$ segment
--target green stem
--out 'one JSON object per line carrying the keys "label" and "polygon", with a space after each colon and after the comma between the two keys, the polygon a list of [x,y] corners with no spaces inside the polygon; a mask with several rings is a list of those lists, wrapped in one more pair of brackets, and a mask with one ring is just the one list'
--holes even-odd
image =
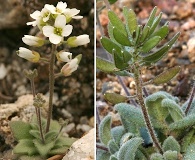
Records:
{"label": "green stem", "polygon": [[52,49],[51,54],[49,68],[49,106],[47,119],[46,132],[47,133],[49,131],[51,118],[52,118],[53,105],[53,101],[54,85],[55,80],[54,75],[54,69],[55,57],[56,45],[52,45]]}
{"label": "green stem", "polygon": [[[43,143],[45,143],[44,137],[43,134],[43,130],[42,125],[41,121],[42,123],[41,116],[41,112],[39,107],[35,107],[36,114],[37,116],[37,120],[39,127],[39,129],[41,137]],[[34,78],[31,78],[30,80],[31,84],[31,88],[33,96],[34,99],[36,94],[35,91]]]}
{"label": "green stem", "polygon": [[137,92],[138,102],[140,104],[144,118],[147,128],[154,143],[156,147],[161,154],[163,154],[163,151],[161,146],[156,136],[150,120],[150,118],[146,107],[144,101],[142,90],[142,80],[140,74],[139,68],[135,68],[135,80]]}

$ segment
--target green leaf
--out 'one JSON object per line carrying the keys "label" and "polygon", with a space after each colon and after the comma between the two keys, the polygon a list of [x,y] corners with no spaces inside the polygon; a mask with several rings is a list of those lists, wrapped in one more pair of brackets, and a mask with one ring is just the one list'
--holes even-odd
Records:
{"label": "green leaf", "polygon": [[120,140],[125,133],[125,130],[123,126],[117,126],[111,129],[111,135],[113,140],[114,138],[115,143],[119,146],[120,144]]}
{"label": "green leaf", "polygon": [[110,153],[112,154],[116,153],[119,149],[118,145],[115,143],[114,139],[111,139],[108,143],[107,145]]}
{"label": "green leaf", "polygon": [[48,143],[52,141],[56,138],[57,138],[57,136],[59,132],[60,131],[51,130],[45,134],[45,141]]}
{"label": "green leaf", "polygon": [[120,146],[122,146],[132,138],[134,137],[134,134],[132,133],[128,133],[130,132],[126,133],[121,137],[120,142]]}
{"label": "green leaf", "polygon": [[154,23],[153,23],[149,32],[149,36],[150,35],[154,32],[160,21],[162,16],[162,12],[160,12],[160,14],[155,18]]}
{"label": "green leaf", "polygon": [[107,51],[111,54],[113,54],[113,49],[115,49],[117,53],[121,53],[121,48],[115,43],[108,38],[106,37],[102,37],[100,40],[102,45],[106,50]]}
{"label": "green leaf", "polygon": [[54,148],[53,146],[52,150],[55,149],[59,148],[64,147],[64,146],[69,148],[77,139],[75,138],[65,137],[62,136],[58,137],[58,138],[55,143]]}
{"label": "green leaf", "polygon": [[128,63],[126,62],[125,61],[124,57],[124,53],[120,52],[122,53],[120,53],[115,50],[113,50],[114,58],[114,60],[116,67],[120,69],[121,70],[123,70],[128,67]]}
{"label": "green leaf", "polygon": [[164,99],[162,102],[162,107],[167,107],[169,111],[169,113],[174,121],[175,122],[183,118],[185,114],[184,113],[181,109],[180,106],[175,103],[176,102],[170,99]]}
{"label": "green leaf", "polygon": [[150,37],[158,36],[161,37],[161,40],[165,38],[168,34],[169,33],[169,29],[168,26],[164,25],[166,26],[163,26],[158,30],[151,35]]}
{"label": "green leaf", "polygon": [[108,0],[110,4],[113,4],[118,1],[116,0]]}
{"label": "green leaf", "polygon": [[30,155],[28,156],[36,155],[38,152],[35,146],[34,145],[33,141],[28,139],[23,139],[19,140],[19,143],[14,147],[13,152],[13,153],[21,155]]}
{"label": "green leaf", "polygon": [[140,127],[145,126],[145,124],[142,113],[140,109],[128,104],[124,103],[120,103],[116,105],[115,105],[114,109],[118,112],[121,118],[122,122],[124,126],[125,127],[126,127],[124,123],[126,122],[124,121],[129,122],[134,126],[128,126],[131,127]]}
{"label": "green leaf", "polygon": [[109,38],[119,46],[121,47],[119,43],[115,40],[113,33],[113,28],[114,28],[112,24],[109,22],[107,26]]}
{"label": "green leaf", "polygon": [[172,130],[182,130],[190,127],[194,125],[195,125],[195,114],[191,114],[192,115],[188,115],[187,117],[184,117],[184,118],[169,125],[169,129]]}
{"label": "green leaf", "polygon": [[138,25],[136,29],[136,36],[134,42],[135,40],[135,44],[138,44],[139,43],[139,39],[141,34],[141,30],[142,26],[140,25]]}
{"label": "green leaf", "polygon": [[115,27],[113,29],[113,35],[115,40],[120,44],[124,46],[131,46],[132,45],[129,40],[127,36],[125,35],[119,30]]}
{"label": "green leaf", "polygon": [[157,85],[161,84],[166,83],[176,76],[179,72],[180,72],[181,68],[180,66],[176,66],[172,68],[165,71],[154,78],[153,81],[154,84]]}
{"label": "green leaf", "polygon": [[164,160],[163,156],[159,153],[153,153],[150,158],[150,160]]}
{"label": "green leaf", "polygon": [[[61,126],[58,121],[54,120],[51,120],[50,129],[51,130],[59,131],[61,127]],[[79,56],[79,55],[78,54],[78,56]]]}
{"label": "green leaf", "polygon": [[194,160],[195,158],[195,143],[193,144],[191,144],[187,149],[186,153],[184,157],[184,160]]}
{"label": "green leaf", "polygon": [[177,151],[179,154],[180,150],[180,145],[179,144],[173,136],[170,136],[166,139],[165,140],[163,143],[162,148],[164,152],[171,150],[172,151]]}
{"label": "green leaf", "polygon": [[66,150],[67,152],[70,147],[64,146],[56,149],[51,149],[48,154],[49,155],[54,155],[65,154],[66,152]]}
{"label": "green leaf", "polygon": [[146,25],[147,26],[151,27],[154,22],[155,16],[157,11],[157,7],[155,6],[151,12],[147,22]]}
{"label": "green leaf", "polygon": [[149,34],[150,28],[151,27],[147,26],[143,28],[142,34],[139,41],[140,43],[139,44],[143,43],[147,38]]}
{"label": "green leaf", "polygon": [[144,57],[143,58],[143,62],[147,62],[145,64],[147,65],[148,64],[150,65],[151,63],[155,63],[164,57],[168,51],[172,46],[178,38],[180,34],[181,33],[177,33],[171,40],[158,50],[155,52]]}
{"label": "green leaf", "polygon": [[104,99],[108,101],[113,104],[117,104],[123,102],[125,102],[129,99],[126,97],[115,93],[111,93],[107,92],[104,94]]}
{"label": "green leaf", "polygon": [[41,140],[40,133],[38,130],[30,130],[29,133],[35,138]]}
{"label": "green leaf", "polygon": [[111,155],[110,154],[109,152],[105,152],[104,150],[97,149],[97,158],[96,156],[97,160],[109,160]]}
{"label": "green leaf", "polygon": [[96,67],[100,70],[107,73],[116,72],[118,70],[114,64],[113,63],[106,60],[99,58],[101,57],[96,57]]}
{"label": "green leaf", "polygon": [[168,150],[170,151],[166,151],[163,155],[164,159],[167,160],[178,160],[178,155],[177,151]]}
{"label": "green leaf", "polygon": [[36,139],[34,139],[33,142],[40,155],[43,157],[46,157],[50,151],[53,147],[55,143],[55,141],[49,142],[51,143],[44,144],[40,141]]}
{"label": "green leaf", "polygon": [[124,35],[127,35],[127,33],[124,25],[121,19],[119,18],[118,17],[113,11],[109,11],[108,14],[109,19],[112,25],[122,32]]}
{"label": "green leaf", "polygon": [[[169,111],[168,113],[168,108],[162,107],[162,100],[168,98],[164,92],[157,92],[153,94],[148,96],[149,97],[146,97],[145,101],[146,105],[148,108],[149,115],[154,119],[154,123],[155,127],[159,127],[164,128],[168,127],[165,125],[167,125],[165,121],[165,119],[168,115]],[[157,122],[161,124],[162,125],[157,124],[156,126],[155,123]]]}
{"label": "green leaf", "polygon": [[107,145],[111,138],[111,116],[109,115],[107,115],[101,122],[99,126],[99,134],[100,140],[103,144]]}
{"label": "green leaf", "polygon": [[135,154],[140,144],[141,145],[143,141],[141,138],[136,137],[131,139],[123,145],[119,150],[118,157],[118,159],[123,160],[134,160]]}
{"label": "green leaf", "polygon": [[118,159],[115,155],[111,155],[110,159],[108,160],[118,160]]}
{"label": "green leaf", "polygon": [[161,38],[160,36],[155,36],[151,38],[144,43],[141,49],[143,53],[143,55],[147,55],[144,53],[147,53],[151,50],[160,42]]}
{"label": "green leaf", "polygon": [[26,123],[22,121],[11,121],[9,124],[11,128],[13,134],[16,140],[18,141],[22,139],[32,139],[33,137],[29,132],[31,129],[31,125],[28,123]]}
{"label": "green leaf", "polygon": [[133,33],[136,29],[138,25],[137,22],[136,16],[135,12],[131,9],[129,9],[127,18],[127,22],[128,28],[132,36],[133,34]]}
{"label": "green leaf", "polygon": [[192,130],[185,134],[185,135],[182,140],[181,147],[181,151],[185,153],[188,147],[191,143],[194,143],[192,141],[195,131],[193,128]]}
{"label": "green leaf", "polygon": [[147,146],[153,143],[152,139],[151,138],[147,128],[146,127],[142,127],[141,129],[140,127],[140,135],[144,141],[144,145]]}

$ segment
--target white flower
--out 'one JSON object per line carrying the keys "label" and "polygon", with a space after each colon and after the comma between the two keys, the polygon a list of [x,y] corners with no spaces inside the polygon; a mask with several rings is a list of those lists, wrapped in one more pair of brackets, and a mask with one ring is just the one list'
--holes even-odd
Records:
{"label": "white flower", "polygon": [[64,12],[65,17],[66,15],[67,23],[70,22],[71,19],[81,19],[84,17],[82,16],[76,15],[81,11],[75,8],[71,9],[70,8],[66,8]]}
{"label": "white flower", "polygon": [[69,62],[64,65],[61,70],[61,73],[65,76],[70,76],[72,73],[73,72],[77,70],[78,66],[79,63],[82,57],[81,53],[80,55],[79,55],[73,59]]}
{"label": "white flower", "polygon": [[52,5],[50,5],[46,4],[45,7],[46,8],[53,14],[62,14],[65,10],[67,6],[67,3],[66,2],[62,3],[64,2],[58,2],[57,6],[55,7]]}
{"label": "white flower", "polygon": [[72,25],[66,25],[66,20],[65,16],[61,15],[58,15],[56,18],[54,25],[54,27],[52,26],[48,26],[48,25],[43,27],[42,30],[43,30],[43,34],[47,37],[49,37],[50,42],[54,44],[59,44],[63,39],[63,37],[66,37],[70,35],[72,31],[73,28]]}
{"label": "white flower", "polygon": [[18,52],[17,53],[18,56],[32,62],[38,62],[40,58],[40,56],[38,52],[32,51],[26,48],[22,47],[20,47]]}
{"label": "white flower", "polygon": [[68,38],[67,43],[70,47],[76,47],[82,45],[84,45],[90,42],[89,35],[85,34],[83,35],[81,35],[76,37],[72,37]]}
{"label": "white flower", "polygon": [[63,51],[59,52],[56,54],[58,60],[64,62],[70,62],[72,59],[72,53]]}
{"label": "white flower", "polygon": [[43,22],[47,22],[49,20],[51,12],[46,8],[46,7],[47,3],[41,11],[41,14],[40,15],[43,21]]}
{"label": "white flower", "polygon": [[38,37],[33,36],[29,35],[24,35],[24,37],[22,39],[23,42],[28,45],[31,46],[39,47],[43,45],[44,44],[44,40]]}
{"label": "white flower", "polygon": [[36,21],[28,22],[27,21],[27,25],[30,25],[35,26],[39,24],[37,24],[38,20],[39,18],[40,20],[41,12],[39,11],[35,11],[31,14],[29,15]]}

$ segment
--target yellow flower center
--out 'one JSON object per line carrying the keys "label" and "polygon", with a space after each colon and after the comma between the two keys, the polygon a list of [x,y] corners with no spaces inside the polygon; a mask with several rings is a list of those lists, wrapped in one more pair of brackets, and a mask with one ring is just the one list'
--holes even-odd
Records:
{"label": "yellow flower center", "polygon": [[61,36],[62,34],[62,28],[55,28],[54,30],[54,34]]}

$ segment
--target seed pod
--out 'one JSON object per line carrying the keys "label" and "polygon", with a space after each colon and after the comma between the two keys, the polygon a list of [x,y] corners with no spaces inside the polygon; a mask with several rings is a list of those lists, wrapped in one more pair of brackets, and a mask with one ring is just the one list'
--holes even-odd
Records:
{"label": "seed pod", "polygon": [[177,67],[174,67],[165,71],[157,76],[153,79],[153,83],[157,85],[168,82],[169,81],[176,76],[179,72],[181,68],[180,66],[175,66]]}
{"label": "seed pod", "polygon": [[155,36],[151,38],[149,40],[143,44],[142,51],[144,53],[146,53],[153,49],[156,45],[160,42],[161,38],[160,36]]}

